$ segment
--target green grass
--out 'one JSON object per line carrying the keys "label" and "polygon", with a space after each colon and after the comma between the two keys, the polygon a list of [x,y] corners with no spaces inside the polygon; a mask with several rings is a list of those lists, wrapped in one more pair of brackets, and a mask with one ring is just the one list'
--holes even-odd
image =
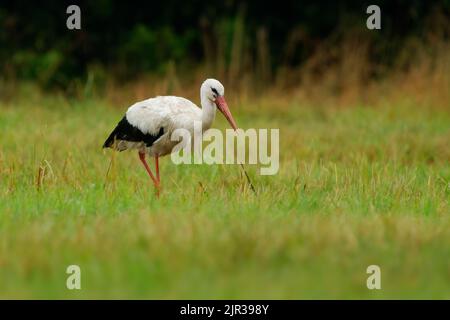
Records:
{"label": "green grass", "polygon": [[[150,182],[134,151],[114,154],[99,148],[126,108],[115,108],[103,101],[68,102],[57,97],[23,99],[0,105],[0,298],[289,298],[450,298],[450,112],[408,104],[373,107],[364,106],[342,109],[304,105],[294,101],[286,105],[278,105],[275,99],[267,103],[229,103],[236,120],[242,128],[280,128],[280,172],[274,176],[259,176],[256,166],[248,166],[259,194],[255,197],[247,187],[237,165],[194,165],[174,166],[168,157],[161,160],[163,189],[160,199],[156,199]],[[66,267],[71,264],[80,265],[82,273],[82,291],[66,290]],[[380,265],[382,274],[382,289],[371,291],[366,288],[366,267],[372,264]],[[223,129],[227,124],[219,115],[215,125]],[[107,169],[113,156],[114,165],[107,177]],[[40,170],[41,182],[37,183]]]}

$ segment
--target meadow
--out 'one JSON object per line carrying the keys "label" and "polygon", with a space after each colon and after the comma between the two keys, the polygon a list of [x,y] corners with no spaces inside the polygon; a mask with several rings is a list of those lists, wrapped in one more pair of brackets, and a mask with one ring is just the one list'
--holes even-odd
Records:
{"label": "meadow", "polygon": [[[259,176],[258,166],[247,166],[258,193],[253,195],[237,165],[174,165],[167,156],[161,160],[163,190],[158,200],[135,152],[116,153],[100,149],[104,140],[131,102],[159,93],[145,90],[145,83],[127,96],[116,99],[113,92],[106,98],[97,96],[72,100],[61,94],[42,94],[26,86],[0,104],[0,298],[130,298],[175,299],[256,298],[260,299],[363,298],[450,298],[450,116],[448,100],[432,100],[399,92],[374,101],[352,103],[321,100],[319,104],[294,93],[287,96],[269,91],[257,98],[226,91],[230,107],[239,126],[243,128],[280,128],[280,170],[276,176]],[[368,290],[366,267],[373,264],[381,267],[382,290]],[[81,290],[68,290],[66,269],[71,263],[81,267]],[[218,114],[214,126],[225,130],[227,122]],[[198,103],[197,88],[186,96]],[[172,93],[184,95],[175,89]]]}

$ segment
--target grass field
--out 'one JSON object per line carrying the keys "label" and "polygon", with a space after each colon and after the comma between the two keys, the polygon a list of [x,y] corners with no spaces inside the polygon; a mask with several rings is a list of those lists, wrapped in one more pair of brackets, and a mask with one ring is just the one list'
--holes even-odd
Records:
{"label": "grass field", "polygon": [[[340,108],[329,105],[317,106],[292,99],[288,101],[230,99],[230,107],[239,126],[243,128],[280,128],[280,172],[274,176],[259,176],[256,166],[248,167],[258,192],[256,197],[247,187],[237,165],[194,165],[174,166],[168,157],[161,160],[163,190],[159,200],[155,197],[153,188],[134,151],[117,154],[101,150],[102,143],[128,106],[114,105],[106,100],[90,99],[70,102],[59,96],[25,97],[0,104],[0,298],[265,298],[269,299],[290,298],[450,298],[450,109],[416,105],[410,101]],[[82,290],[66,289],[66,267],[72,264],[80,265]],[[382,275],[382,290],[368,290],[366,268],[373,264],[380,266]],[[224,129],[227,123],[219,114],[215,126]],[[112,156],[115,164],[106,176]]]}

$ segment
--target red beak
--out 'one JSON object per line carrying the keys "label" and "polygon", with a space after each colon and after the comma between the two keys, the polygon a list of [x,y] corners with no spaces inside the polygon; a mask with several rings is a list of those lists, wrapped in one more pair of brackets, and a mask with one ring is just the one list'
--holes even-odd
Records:
{"label": "red beak", "polygon": [[216,105],[228,121],[233,129],[236,130],[237,130],[237,126],[229,109],[226,101],[224,97],[222,96],[218,96],[215,101]]}

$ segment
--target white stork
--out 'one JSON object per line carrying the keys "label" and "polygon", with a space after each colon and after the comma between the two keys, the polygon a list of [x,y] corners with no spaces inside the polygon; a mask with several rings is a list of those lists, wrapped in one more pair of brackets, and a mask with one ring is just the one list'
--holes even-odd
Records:
{"label": "white stork", "polygon": [[[141,161],[154,184],[158,195],[160,190],[159,157],[172,153],[174,147],[179,142],[171,140],[171,135],[174,130],[181,128],[188,130],[192,135],[194,131],[194,122],[198,121],[202,122],[202,130],[204,131],[210,128],[215,117],[217,107],[236,131],[237,127],[224,97],[224,87],[218,80],[208,79],[203,82],[200,89],[201,109],[185,98],[174,96],[159,96],[138,102],[132,105],[104,143],[103,148],[112,148],[121,151],[129,149],[137,149]],[[146,154],[155,158],[156,176],[152,173],[145,159]]]}

